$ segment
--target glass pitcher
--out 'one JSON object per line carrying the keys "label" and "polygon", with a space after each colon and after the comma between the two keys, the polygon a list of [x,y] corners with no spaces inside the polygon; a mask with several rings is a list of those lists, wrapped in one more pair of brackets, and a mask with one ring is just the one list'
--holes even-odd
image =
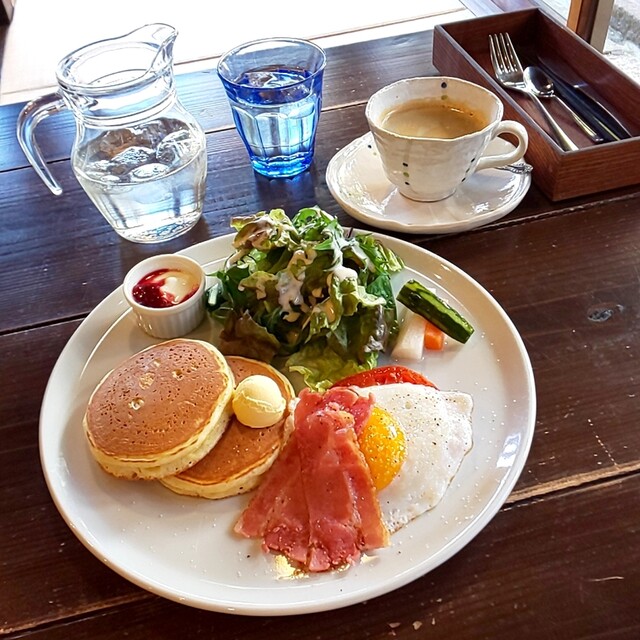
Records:
{"label": "glass pitcher", "polygon": [[130,241],[145,243],[166,241],[183,233],[195,225],[202,213],[207,167],[205,135],[198,123],[179,101],[174,87],[173,46],[178,33],[173,27],[163,24],[149,24],[122,36],[90,44],[67,55],[57,66],[58,91],[41,97],[27,104],[19,115],[17,129],[18,140],[29,161],[51,191],[58,196],[63,191],[49,171],[34,137],[35,126],[45,117],[66,108],[72,111],[76,124],[76,136],[71,153],[71,161],[74,174],[92,201],[118,234]]}

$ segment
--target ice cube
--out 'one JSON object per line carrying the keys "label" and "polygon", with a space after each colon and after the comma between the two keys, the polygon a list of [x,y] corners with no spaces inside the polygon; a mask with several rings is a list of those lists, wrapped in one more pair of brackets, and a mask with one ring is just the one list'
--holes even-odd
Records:
{"label": "ice cube", "polygon": [[145,123],[131,129],[135,135],[137,145],[150,147],[155,149],[158,144],[180,124],[178,120],[171,118],[161,118]]}
{"label": "ice cube", "polygon": [[110,176],[111,164],[110,160],[100,160],[95,162],[88,164],[84,167],[84,172],[87,176],[87,177],[99,180],[106,176]]}
{"label": "ice cube", "polygon": [[191,155],[195,140],[188,129],[183,129],[169,134],[162,141],[158,146],[156,150],[156,157],[158,161],[171,166],[175,166],[184,158]]}
{"label": "ice cube", "polygon": [[91,146],[96,152],[95,160],[106,159],[112,159],[132,147],[140,147],[153,150],[167,135],[184,125],[180,121],[173,118],[159,118],[134,127],[110,130],[101,135]]}
{"label": "ice cube", "polygon": [[112,158],[110,165],[110,173],[117,175],[121,175],[130,172],[135,169],[155,160],[155,153],[151,148],[136,146],[132,146],[119,153]]}
{"label": "ice cube", "polygon": [[108,131],[99,137],[96,145],[91,145],[98,150],[95,158],[109,160],[120,153],[125,150],[130,146],[135,144],[135,134],[130,128],[121,129]]}
{"label": "ice cube", "polygon": [[242,84],[248,86],[259,88],[275,87],[279,86],[278,75],[274,74],[273,71],[267,70],[259,70],[257,71],[250,71],[245,74],[242,79]]}
{"label": "ice cube", "polygon": [[166,174],[171,169],[167,165],[156,162],[152,162],[135,168],[129,172],[128,176],[131,182],[144,182],[159,178]]}

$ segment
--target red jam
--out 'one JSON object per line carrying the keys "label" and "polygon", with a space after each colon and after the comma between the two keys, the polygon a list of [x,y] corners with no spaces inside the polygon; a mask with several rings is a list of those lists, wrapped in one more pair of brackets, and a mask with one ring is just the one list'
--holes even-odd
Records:
{"label": "red jam", "polygon": [[199,282],[189,273],[176,269],[159,269],[146,275],[133,287],[132,294],[134,300],[140,305],[152,308],[162,308],[171,307],[181,303],[193,296],[199,288]]}

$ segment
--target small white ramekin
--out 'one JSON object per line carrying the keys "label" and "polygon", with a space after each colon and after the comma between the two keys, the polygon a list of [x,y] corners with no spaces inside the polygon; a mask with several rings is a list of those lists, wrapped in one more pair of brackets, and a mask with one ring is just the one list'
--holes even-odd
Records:
{"label": "small white ramekin", "polygon": [[[126,275],[123,284],[124,294],[137,319],[138,324],[143,331],[156,338],[169,339],[184,336],[196,328],[203,320],[205,313],[205,307],[204,294],[206,282],[206,275],[200,265],[191,258],[175,254],[162,254],[145,259],[133,267]],[[190,274],[200,283],[197,292],[184,301],[170,307],[160,308],[153,308],[140,305],[133,297],[133,288],[143,277],[159,269],[178,269]]]}

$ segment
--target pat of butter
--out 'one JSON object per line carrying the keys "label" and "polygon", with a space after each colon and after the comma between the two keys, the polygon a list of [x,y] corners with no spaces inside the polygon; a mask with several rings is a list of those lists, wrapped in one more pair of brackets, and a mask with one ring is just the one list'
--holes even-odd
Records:
{"label": "pat of butter", "polygon": [[191,274],[177,270],[170,270],[164,274],[165,279],[161,286],[164,295],[173,298],[174,304],[178,304],[191,295],[198,284]]}
{"label": "pat of butter", "polygon": [[259,375],[252,375],[242,380],[235,389],[232,401],[232,405],[235,415],[241,423],[249,427],[262,428],[274,425],[282,418],[286,407],[286,402],[276,382],[267,376]]}

